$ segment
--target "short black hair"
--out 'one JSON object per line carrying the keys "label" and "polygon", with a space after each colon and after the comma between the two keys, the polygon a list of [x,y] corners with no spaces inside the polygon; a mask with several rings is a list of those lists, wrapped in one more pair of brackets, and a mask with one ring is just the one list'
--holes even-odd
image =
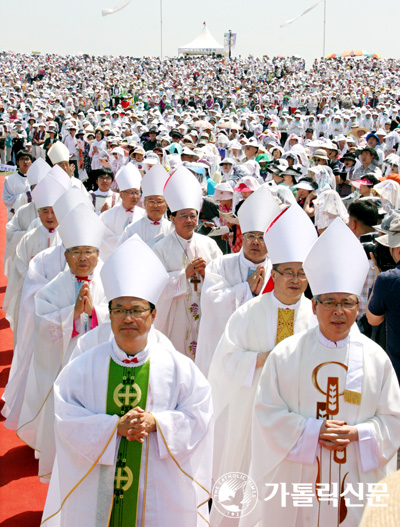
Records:
{"label": "short black hair", "polygon": [[95,177],[96,181],[97,179],[97,178],[104,175],[109,176],[114,180],[114,175],[113,171],[109,168],[102,167],[93,171],[92,172],[92,177]]}
{"label": "short black hair", "polygon": [[348,211],[349,215],[366,226],[372,227],[378,224],[379,220],[379,215],[378,206],[371,200],[360,199],[353,202],[349,205]]}
{"label": "short black hair", "polygon": [[33,155],[27,150],[22,150],[24,149],[20,150],[16,153],[16,162],[18,162],[20,158],[24,156],[28,156],[30,158],[33,163],[34,160]]}
{"label": "short black hair", "polygon": [[[149,302],[150,310],[151,314],[155,309],[155,305],[153,303]],[[111,299],[108,303],[108,308],[110,312],[111,309],[111,305],[112,301]]]}

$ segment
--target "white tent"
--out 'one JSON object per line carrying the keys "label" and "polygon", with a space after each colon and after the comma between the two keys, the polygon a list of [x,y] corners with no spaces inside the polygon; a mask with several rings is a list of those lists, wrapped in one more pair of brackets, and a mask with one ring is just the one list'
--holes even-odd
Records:
{"label": "white tent", "polygon": [[225,48],[220,44],[214,38],[209,31],[205,23],[204,24],[203,29],[199,35],[191,42],[185,45],[178,48],[178,53],[186,55],[202,55],[221,54],[225,54]]}

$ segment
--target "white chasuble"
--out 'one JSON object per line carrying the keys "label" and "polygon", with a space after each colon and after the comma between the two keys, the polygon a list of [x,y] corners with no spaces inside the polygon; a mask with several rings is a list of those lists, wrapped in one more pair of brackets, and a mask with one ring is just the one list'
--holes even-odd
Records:
{"label": "white chasuble", "polygon": [[194,233],[190,240],[183,239],[174,232],[155,244],[153,250],[160,259],[169,274],[170,279],[159,300],[157,307],[157,313],[154,326],[169,338],[177,350],[191,358],[195,359],[196,353],[200,315],[200,298],[203,282],[203,278],[197,273],[192,277],[188,279],[185,272],[187,265],[195,258],[201,257],[208,263],[222,254],[215,241],[202,235]]}
{"label": "white chasuble", "polygon": [[[146,410],[153,414],[157,422],[157,431],[150,433],[143,446],[139,488],[139,500],[136,526],[157,527],[206,527],[208,523],[208,500],[211,483],[211,468],[213,425],[210,388],[205,378],[191,361],[176,351],[156,343],[150,345],[137,355],[140,364],[142,354],[149,353],[150,367],[149,389]],[[82,354],[66,366],[55,383],[55,399],[57,455],[42,520],[43,527],[107,527],[112,503],[116,460],[119,443],[117,432],[118,415],[106,415],[106,401],[110,360],[118,361],[122,352],[113,341],[105,343]]]}
{"label": "white chasuble", "polygon": [[303,296],[296,304],[285,306],[279,302],[272,292],[254,298],[239,308],[230,318],[216,350],[210,366],[208,378],[212,388],[216,423],[214,464],[213,473],[214,480],[229,472],[237,471],[248,474],[251,455],[251,429],[252,409],[262,368],[256,368],[257,353],[270,351],[275,348],[279,308],[285,307],[295,309],[294,322],[294,333],[308,329],[312,315],[311,302]]}
{"label": "white chasuble", "polygon": [[[367,494],[371,487],[390,471],[396,469],[396,453],[400,443],[400,391],[395,373],[385,352],[353,327],[348,338],[338,343],[337,347],[327,346],[318,328],[290,337],[277,346],[269,358],[262,372],[254,408],[252,454],[250,474],[258,486],[259,499],[253,512],[241,519],[240,527],[268,526],[273,524],[297,527],[358,527]],[[344,452],[330,452],[318,444],[320,427],[324,419],[336,419],[358,428],[359,441],[350,443]],[[300,484],[308,485],[307,506],[299,507],[294,496]],[[361,399],[357,405],[346,401],[358,399],[343,395],[350,385],[360,383]]]}
{"label": "white chasuble", "polygon": [[204,283],[202,288],[201,303],[201,312],[208,314],[200,319],[198,344],[195,363],[207,377],[212,358],[218,343],[223,333],[230,316],[242,305],[253,298],[247,279],[256,269],[259,265],[263,265],[265,269],[265,277],[262,291],[270,276],[271,264],[268,258],[260,264],[256,264],[247,260],[241,249],[240,253],[225,255],[212,261],[206,268]]}
{"label": "white chasuble", "polygon": [[[79,334],[85,333],[83,314],[79,320],[74,322],[74,311],[76,299],[76,278],[68,269],[60,274],[54,279],[38,291],[35,297],[35,314],[34,347],[27,378],[26,388],[17,431],[18,436],[30,446],[41,452],[39,463],[39,475],[44,478],[48,478],[51,472],[55,453],[54,430],[53,383],[64,366],[68,363]],[[96,266],[89,285],[95,313],[89,321],[87,329],[103,321],[108,312],[107,304],[99,274],[99,265]]]}

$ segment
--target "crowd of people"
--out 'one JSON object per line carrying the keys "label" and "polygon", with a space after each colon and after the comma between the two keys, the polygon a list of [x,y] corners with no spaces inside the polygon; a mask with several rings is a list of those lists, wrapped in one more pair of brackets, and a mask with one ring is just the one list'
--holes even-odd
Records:
{"label": "crowd of people", "polygon": [[6,175],[2,196],[8,215],[4,273],[9,278],[3,306],[14,336],[14,353],[2,410],[6,425],[34,450],[41,480],[50,484],[42,522],[46,527],[84,525],[89,527],[138,525],[247,527],[284,525],[358,527],[366,502],[373,513],[385,497],[384,486],[372,488],[396,467],[400,436],[400,327],[398,323],[400,283],[400,59],[317,59],[308,71],[302,58],[146,58],[0,54],[0,157]]}

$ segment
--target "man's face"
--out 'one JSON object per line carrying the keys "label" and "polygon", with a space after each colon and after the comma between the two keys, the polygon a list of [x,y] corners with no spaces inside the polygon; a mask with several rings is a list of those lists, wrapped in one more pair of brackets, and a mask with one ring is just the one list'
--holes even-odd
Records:
{"label": "man's face", "polygon": [[258,150],[258,148],[256,147],[247,145],[244,149],[245,155],[247,158],[248,159],[249,159],[255,156]]}
{"label": "man's face", "polygon": [[175,216],[171,216],[171,220],[175,227],[176,233],[180,236],[185,239],[190,239],[197,225],[198,219],[198,212],[194,209],[182,209],[177,211]]}
{"label": "man's face", "polygon": [[156,139],[156,133],[151,132],[149,135],[151,143],[152,141],[153,143]]}
{"label": "man's face", "polygon": [[55,215],[52,207],[43,207],[38,210],[39,217],[44,227],[50,230],[50,229],[54,229],[58,226],[58,222]]}
{"label": "man's face", "polygon": [[368,140],[367,142],[370,147],[371,145],[372,149],[373,147],[374,149],[377,144],[377,142],[376,138],[371,136]]}
{"label": "man's face", "polygon": [[63,161],[59,163],[58,162],[58,166],[64,170],[68,175],[69,177],[70,175],[70,165],[69,161]]}
{"label": "man's face", "polygon": [[140,199],[140,191],[141,190],[132,188],[133,189],[127,189],[123,191],[120,192],[121,201],[124,208],[129,210],[136,206]]}
{"label": "man's face", "polygon": [[303,267],[301,262],[289,262],[287,263],[283,263],[276,265],[276,269],[272,269],[271,276],[274,282],[274,295],[283,303],[289,305],[296,303],[304,292],[307,287],[308,282],[304,272]]}
{"label": "man's face", "polygon": [[372,163],[373,159],[373,155],[368,151],[362,151],[360,157],[361,162],[364,166],[368,166]]}
{"label": "man's face", "polygon": [[97,265],[99,252],[97,248],[89,246],[77,246],[66,250],[65,255],[67,263],[71,271],[71,273],[78,277],[84,277],[88,276],[93,273],[94,270]]}
{"label": "man's face", "polygon": [[[127,353],[137,353],[145,348],[147,341],[147,337],[156,314],[156,310],[150,311],[150,306],[148,301],[135,297],[120,297],[112,300],[110,316],[111,326],[117,345]],[[132,313],[123,313],[122,310],[132,310]]]}
{"label": "man's face", "polygon": [[264,261],[266,257],[267,253],[267,249],[264,241],[263,232],[259,231],[248,231],[243,236],[243,252],[245,257],[252,262],[258,264]]}
{"label": "man's face", "polygon": [[99,190],[103,192],[107,192],[110,189],[112,181],[112,177],[109,175],[104,174],[100,176],[96,180]]}
{"label": "man's face", "polygon": [[26,174],[28,170],[32,163],[32,161],[30,157],[25,155],[20,157],[17,163],[18,169],[22,174]]}
{"label": "man's face", "polygon": [[164,215],[167,209],[167,205],[165,200],[163,196],[157,195],[153,195],[144,198],[144,204],[145,208],[148,218],[152,221],[160,221]]}
{"label": "man's face", "polygon": [[[330,293],[321,295],[317,301],[313,299],[312,304],[313,313],[317,316],[320,330],[325,337],[334,342],[341,340],[347,337],[351,328],[355,321],[358,314],[359,303],[357,303],[352,307],[343,307],[343,304],[337,304],[337,302],[350,301],[350,303],[358,302],[358,298],[354,295],[345,293]],[[329,302],[328,306],[319,302]]]}

